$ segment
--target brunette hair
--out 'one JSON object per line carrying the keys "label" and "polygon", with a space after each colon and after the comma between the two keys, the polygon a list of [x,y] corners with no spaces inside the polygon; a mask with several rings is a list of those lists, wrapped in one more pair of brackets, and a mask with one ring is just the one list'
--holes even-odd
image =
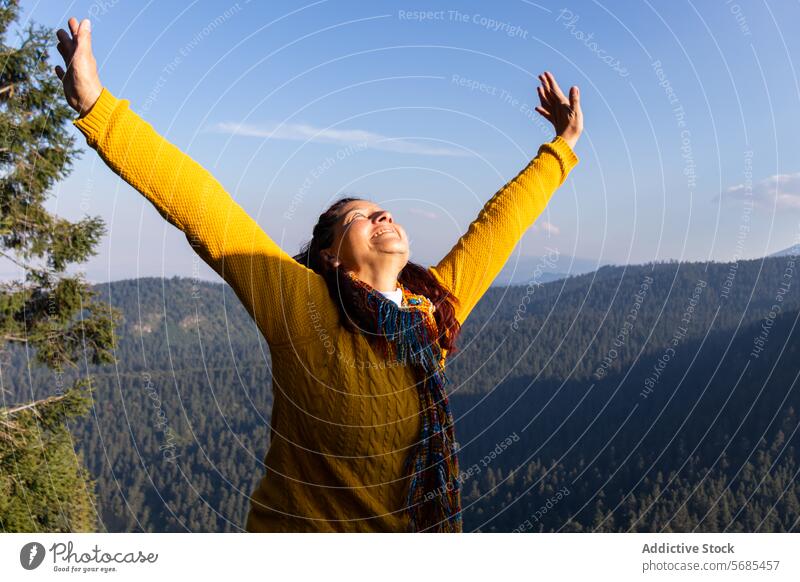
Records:
{"label": "brunette hair", "polygon": [[[333,245],[335,234],[335,227],[340,218],[341,208],[349,202],[363,199],[352,197],[343,197],[334,202],[320,216],[313,230],[312,237],[293,258],[300,263],[319,274],[325,279],[329,293],[339,311],[341,324],[351,332],[362,332],[370,327],[361,324],[372,319],[372,314],[363,313],[364,307],[351,300],[355,295],[352,288],[352,283],[341,264],[334,266],[321,251],[329,248]],[[434,315],[438,330],[440,347],[453,354],[456,350],[456,340],[460,332],[460,325],[455,316],[454,306],[458,299],[442,286],[429,270],[409,260],[398,276],[399,282],[412,293],[423,295],[429,299],[436,307]]]}

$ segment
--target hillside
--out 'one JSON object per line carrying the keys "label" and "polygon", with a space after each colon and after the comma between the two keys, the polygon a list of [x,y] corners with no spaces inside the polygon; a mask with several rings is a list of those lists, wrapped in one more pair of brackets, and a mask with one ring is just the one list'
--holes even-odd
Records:
{"label": "hillside", "polygon": [[[800,308],[800,286],[787,275],[792,256],[736,263],[664,263],[608,268],[539,285],[490,288],[465,325],[459,352],[451,356],[452,400],[462,452],[462,471],[475,467],[464,485],[465,531],[796,531],[800,528],[797,437],[798,390],[797,319]],[[117,365],[102,368],[92,415],[70,428],[97,484],[100,515],[107,531],[242,531],[250,493],[262,474],[271,402],[269,350],[229,287],[183,279],[149,279],[118,281],[98,287],[105,299],[125,312]],[[27,370],[23,352],[5,354],[4,383],[12,401],[43,397],[53,382],[38,370]]]}

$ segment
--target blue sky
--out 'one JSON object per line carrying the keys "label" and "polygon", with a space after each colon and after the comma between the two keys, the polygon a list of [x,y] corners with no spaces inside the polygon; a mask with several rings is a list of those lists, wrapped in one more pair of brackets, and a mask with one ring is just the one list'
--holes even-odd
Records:
{"label": "blue sky", "polygon": [[[800,43],[789,24],[798,22],[800,6],[786,2],[525,2],[255,2],[22,2],[23,18],[62,28],[70,16],[92,18],[94,49],[103,83],[172,142],[203,164],[291,255],[306,240],[320,211],[337,196],[355,193],[386,206],[411,235],[412,259],[428,265],[447,252],[496,190],[515,175],[555,133],[535,112],[537,74],[550,69],[564,89],[576,83],[581,89],[586,129],[575,150],[581,161],[519,246],[517,259],[544,255],[549,248],[604,265],[672,259],[696,261],[759,257],[795,244],[800,236],[800,152],[797,147],[799,84],[795,61]],[[50,208],[73,220],[87,213],[104,217],[111,232],[85,270],[91,281],[178,275],[218,279],[191,251],[184,237],[88,149],[70,177],[56,188]],[[60,63],[55,37],[50,61]]]}

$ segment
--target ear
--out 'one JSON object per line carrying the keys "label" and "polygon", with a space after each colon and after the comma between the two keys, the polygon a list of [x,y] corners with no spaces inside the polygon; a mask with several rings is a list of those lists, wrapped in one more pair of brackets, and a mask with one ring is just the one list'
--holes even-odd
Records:
{"label": "ear", "polygon": [[338,267],[341,263],[339,259],[329,250],[322,250],[321,253],[328,262],[330,262],[333,267]]}

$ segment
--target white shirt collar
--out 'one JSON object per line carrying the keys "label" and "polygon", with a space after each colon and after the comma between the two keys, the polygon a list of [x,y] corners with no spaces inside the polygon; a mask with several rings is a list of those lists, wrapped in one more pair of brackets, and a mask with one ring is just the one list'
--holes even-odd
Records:
{"label": "white shirt collar", "polygon": [[402,300],[403,296],[402,293],[402,289],[398,288],[396,290],[387,292],[378,291],[383,295],[394,302],[398,307],[402,307]]}

